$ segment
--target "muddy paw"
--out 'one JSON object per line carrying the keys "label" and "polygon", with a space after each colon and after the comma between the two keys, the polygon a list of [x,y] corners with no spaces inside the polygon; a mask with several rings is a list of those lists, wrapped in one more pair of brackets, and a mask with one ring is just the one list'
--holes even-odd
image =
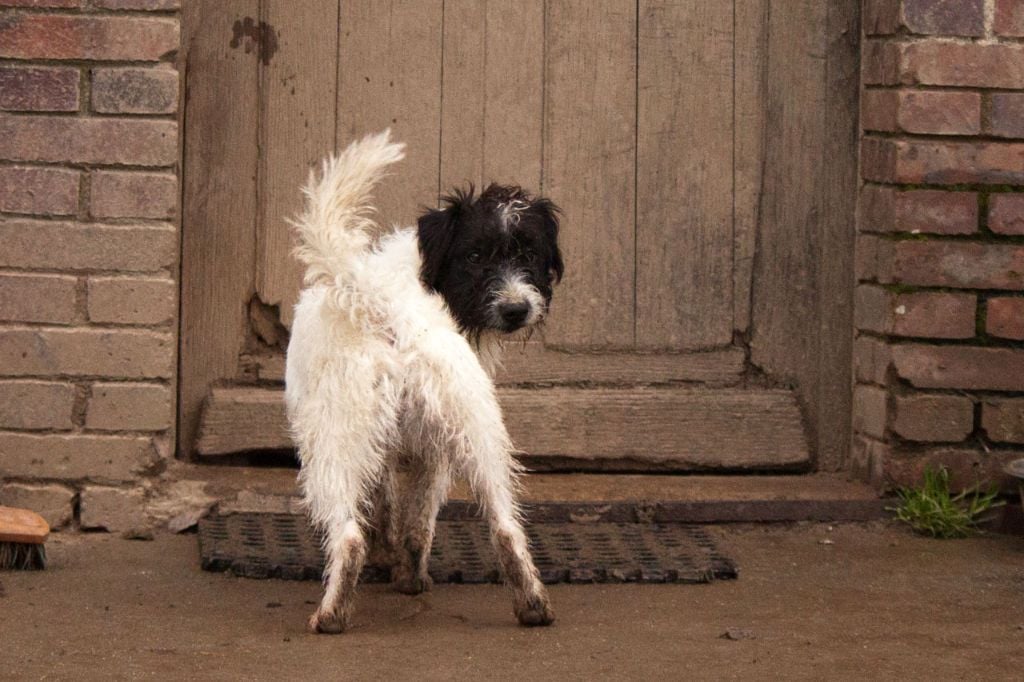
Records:
{"label": "muddy paw", "polygon": [[544,626],[554,623],[555,617],[551,608],[546,599],[539,598],[529,599],[525,606],[516,610],[516,615],[520,624],[527,627]]}
{"label": "muddy paw", "polygon": [[336,634],[343,633],[346,628],[346,624],[342,618],[335,614],[325,613],[318,611],[311,615],[307,624],[307,628],[310,633],[317,634]]}
{"label": "muddy paw", "polygon": [[405,575],[397,574],[393,580],[393,589],[398,592],[409,595],[417,595],[429,591],[432,586],[432,579],[426,575],[421,576],[415,575]]}

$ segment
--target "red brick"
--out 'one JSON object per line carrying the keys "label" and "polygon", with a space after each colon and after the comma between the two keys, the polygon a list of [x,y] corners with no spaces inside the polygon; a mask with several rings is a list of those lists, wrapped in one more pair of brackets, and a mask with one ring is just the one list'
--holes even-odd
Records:
{"label": "red brick", "polygon": [[92,107],[94,111],[105,113],[140,114],[167,114],[176,113],[178,106],[178,72],[172,69],[154,68],[108,68],[93,70],[91,95]]}
{"label": "red brick", "polygon": [[27,273],[0,273],[0,321],[39,322],[61,324],[69,324],[75,321],[76,313],[76,297],[77,279],[71,276]]}
{"label": "red brick", "polygon": [[80,173],[76,171],[54,168],[40,168],[9,166],[0,168],[0,211],[16,213],[51,215],[74,215],[78,208]]}
{"label": "red brick", "polygon": [[884,233],[899,232],[918,234],[970,234],[977,231],[979,215],[977,192],[929,190],[913,190],[899,191],[894,188],[869,184],[862,187],[860,198],[860,231]]}
{"label": "red brick", "polygon": [[861,285],[857,287],[856,304],[856,324],[859,329],[898,336],[915,337],[961,339],[975,337],[975,315],[977,296],[970,294],[935,292],[893,293],[872,285]]}
{"label": "red brick", "polygon": [[897,375],[919,388],[950,388],[1007,391],[1018,391],[1024,384],[1024,349],[959,346],[934,346],[915,344],[901,345],[892,347],[893,362]]}
{"label": "red brick", "polygon": [[900,45],[898,61],[899,82],[907,84],[1016,89],[1024,88],[1024,45],[1009,44],[955,43],[950,42],[925,40]]}
{"label": "red brick", "polygon": [[938,394],[914,394],[894,397],[892,431],[905,440],[925,442],[954,442],[963,440],[974,430],[974,404],[969,398],[962,396]]}
{"label": "red brick", "polygon": [[988,228],[997,234],[1024,235],[1024,193],[1007,193],[1005,194],[991,194],[989,200]]}
{"label": "red brick", "polygon": [[111,171],[96,171],[91,174],[90,189],[90,212],[93,218],[136,218],[171,219],[176,215],[178,199],[176,175],[168,173],[154,173]]}
{"label": "red brick", "polygon": [[950,184],[973,183],[998,184],[1024,184],[1024,143],[903,140],[865,138],[862,144],[862,172],[865,179],[872,182],[918,184]]}
{"label": "red brick", "polygon": [[989,438],[994,441],[1005,443],[1024,443],[1024,398],[1008,398],[1006,399],[986,399],[982,405],[982,426]]}
{"label": "red brick", "polygon": [[1024,245],[950,241],[901,240],[876,244],[876,260],[872,274],[871,263],[864,263],[862,267],[867,275],[874,274],[881,283],[962,288],[1024,290]]}
{"label": "red brick", "polygon": [[167,10],[172,10],[180,8],[180,0],[92,0],[93,6],[104,9],[123,10],[146,10],[150,11]]}
{"label": "red brick", "polygon": [[0,243],[5,245],[0,251],[0,267],[46,268],[76,270],[87,269],[151,272],[170,267],[176,260],[178,244],[176,231],[169,227],[120,225],[115,226],[23,220],[0,222]]}
{"label": "red brick", "polygon": [[889,35],[895,33],[900,27],[900,0],[865,0],[863,7],[862,22],[865,35]]}
{"label": "red brick", "polygon": [[900,83],[900,61],[901,53],[898,45],[888,40],[866,40],[862,52],[862,70],[861,77],[863,85],[893,85]]}
{"label": "red brick", "polygon": [[1017,0],[995,0],[995,8],[993,28],[996,33],[1003,36],[1024,37],[1024,4]]}
{"label": "red brick", "polygon": [[884,438],[887,421],[887,403],[888,397],[886,389],[864,384],[855,386],[853,394],[852,417],[852,429],[856,433],[878,438]]}
{"label": "red brick", "polygon": [[98,164],[125,164],[147,166],[170,166],[177,162],[177,124],[173,121],[155,120],[95,119],[76,117],[31,116],[7,114],[0,116],[0,158],[15,161],[67,162]]}
{"label": "red brick", "polygon": [[159,61],[172,55],[179,49],[179,24],[175,19],[144,17],[10,13],[0,18],[0,57],[24,59],[65,59]]}
{"label": "red brick", "polygon": [[998,297],[987,300],[986,330],[990,335],[1002,338],[1018,340],[1024,340],[1024,298],[1018,297]]}
{"label": "red brick", "polygon": [[18,111],[77,111],[79,107],[79,85],[80,77],[78,69],[65,67],[40,67],[0,66],[0,109]]}
{"label": "red brick", "polygon": [[99,383],[93,384],[86,414],[86,428],[95,430],[118,431],[122,430],[153,431],[165,430],[171,426],[172,412],[171,392],[167,386],[155,384],[117,383]]}
{"label": "red brick", "polygon": [[938,190],[910,190],[896,193],[894,201],[894,231],[899,232],[941,234],[970,234],[977,231],[978,221],[978,205],[977,194],[973,192],[950,192]]}
{"label": "red brick", "polygon": [[980,485],[983,490],[993,485],[1005,492],[1016,492],[1016,481],[1004,473],[1004,468],[1010,461],[1024,456],[1024,452],[1005,450],[987,451],[962,447],[939,446],[930,448],[896,449],[883,463],[885,478],[889,486],[920,486],[926,469],[935,471],[942,467],[948,470],[951,476],[951,486],[956,490],[970,489]]}
{"label": "red brick", "polygon": [[174,280],[154,278],[106,277],[98,277],[89,279],[88,292],[88,307],[89,319],[94,322],[105,323],[144,324],[155,325],[170,322],[176,313],[176,288]]}
{"label": "red brick", "polygon": [[855,434],[852,440],[850,458],[850,471],[853,477],[870,482],[877,485],[884,483],[884,463],[888,460],[890,448],[887,443],[868,438],[860,437]]}
{"label": "red brick", "polygon": [[73,426],[72,415],[76,392],[75,385],[63,382],[24,380],[0,380],[0,427],[10,429],[43,429],[70,430]]}
{"label": "red brick", "polygon": [[984,0],[902,0],[902,24],[909,32],[917,34],[980,37],[985,36]]}
{"label": "red brick", "polygon": [[83,479],[107,481],[132,481],[156,463],[157,457],[149,438],[134,436],[59,434],[38,435],[19,433],[0,433],[0,480],[6,477],[62,479],[66,480]]}
{"label": "red brick", "polygon": [[867,89],[862,92],[861,103],[861,125],[864,130],[894,132],[898,130],[899,91],[890,89]]}
{"label": "red brick", "polygon": [[978,134],[981,130],[981,94],[972,92],[916,91],[911,90],[899,92],[899,106],[897,112],[897,122],[899,130],[911,133],[932,134],[967,135]]}
{"label": "red brick", "polygon": [[68,487],[55,484],[32,484],[11,483],[0,486],[0,505],[33,510],[44,518],[51,529],[62,528],[73,520],[73,506],[75,491]]}
{"label": "red brick", "polygon": [[0,374],[11,376],[99,376],[115,378],[169,378],[173,373],[174,348],[172,334],[140,330],[80,328],[65,329],[1,328],[0,333]]}
{"label": "red brick", "polygon": [[856,381],[884,385],[888,383],[888,373],[891,366],[891,345],[881,340],[871,337],[861,335],[854,341],[854,372]]}
{"label": "red brick", "polygon": [[1010,138],[1024,138],[1024,93],[993,93],[991,97],[991,106],[990,123],[991,133],[996,136]]}
{"label": "red brick", "polygon": [[6,6],[11,7],[46,8],[76,8],[80,6],[82,0],[0,0],[0,7]]}
{"label": "red brick", "polygon": [[904,132],[926,134],[968,135],[978,134],[981,130],[981,94],[972,92],[962,92],[870,89],[864,92],[862,99],[862,125],[864,129],[891,132]]}

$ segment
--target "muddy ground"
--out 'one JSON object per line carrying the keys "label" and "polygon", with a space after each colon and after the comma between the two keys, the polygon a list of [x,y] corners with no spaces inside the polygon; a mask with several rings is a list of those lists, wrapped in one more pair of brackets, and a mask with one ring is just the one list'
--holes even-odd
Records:
{"label": "muddy ground", "polygon": [[159,536],[150,543],[101,534],[55,536],[50,541],[50,567],[42,573],[0,572],[0,679],[530,679],[1020,679],[1024,676],[1024,539],[1001,535],[958,541],[921,539],[892,524],[764,527],[718,527],[715,532],[740,566],[740,579],[707,585],[621,585],[557,586],[551,591],[559,621],[547,630],[517,627],[504,589],[494,586],[440,586],[420,597],[405,597],[376,585],[362,589],[355,628],[344,636],[310,636],[302,629],[320,589],[316,582],[256,581],[200,571],[195,535]]}

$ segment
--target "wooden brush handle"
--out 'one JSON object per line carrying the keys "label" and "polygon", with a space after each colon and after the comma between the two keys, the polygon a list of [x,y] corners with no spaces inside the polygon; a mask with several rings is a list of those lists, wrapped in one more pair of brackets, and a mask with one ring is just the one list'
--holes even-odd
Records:
{"label": "wooden brush handle", "polygon": [[0,506],[0,542],[8,542],[34,544],[42,544],[46,539],[50,530],[46,521],[40,515],[28,510]]}

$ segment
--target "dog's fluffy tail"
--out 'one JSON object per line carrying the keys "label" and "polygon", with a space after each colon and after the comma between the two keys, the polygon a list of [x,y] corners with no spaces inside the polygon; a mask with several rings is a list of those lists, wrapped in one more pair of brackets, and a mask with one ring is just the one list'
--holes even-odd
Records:
{"label": "dog's fluffy tail", "polygon": [[367,136],[353,143],[342,152],[324,159],[319,173],[311,171],[307,186],[302,189],[306,199],[304,211],[292,222],[298,233],[298,244],[294,252],[296,258],[306,265],[305,282],[310,285],[318,281],[334,281],[351,273],[357,259],[374,240],[380,229],[373,217],[374,210],[369,204],[372,188],[383,177],[388,166],[404,158],[404,144],[390,142],[390,129],[381,133]]}

